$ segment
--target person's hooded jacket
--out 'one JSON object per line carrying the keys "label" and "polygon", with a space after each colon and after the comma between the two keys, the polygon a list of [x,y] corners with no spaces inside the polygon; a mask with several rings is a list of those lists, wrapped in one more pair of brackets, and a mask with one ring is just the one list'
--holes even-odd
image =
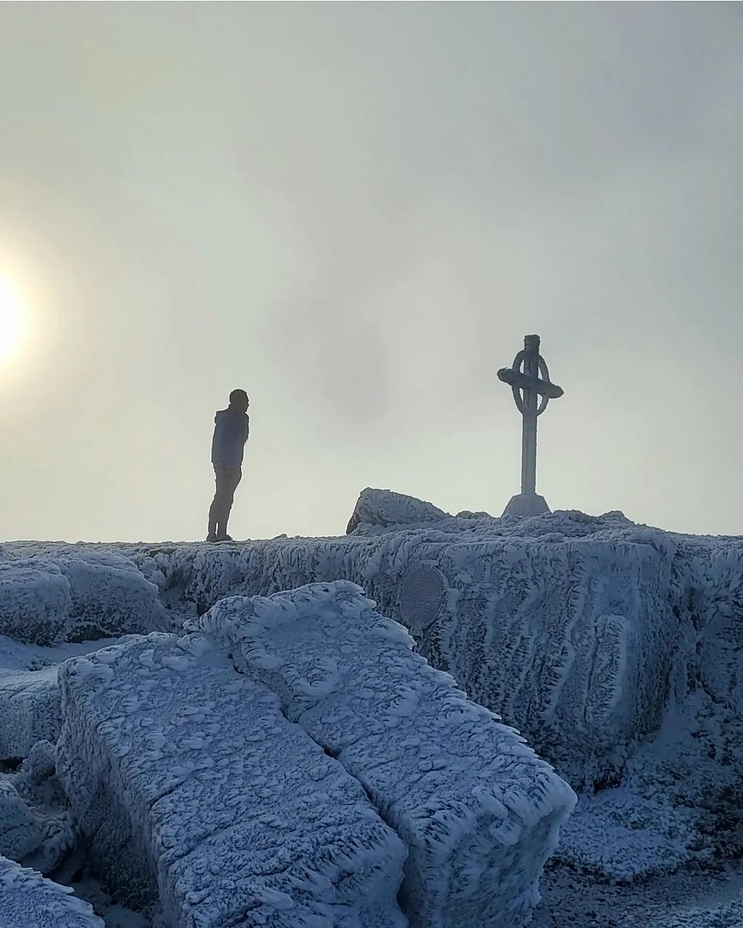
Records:
{"label": "person's hooded jacket", "polygon": [[238,467],[242,465],[244,453],[244,447],[249,435],[249,415],[232,407],[216,412],[211,458],[213,465],[224,467]]}

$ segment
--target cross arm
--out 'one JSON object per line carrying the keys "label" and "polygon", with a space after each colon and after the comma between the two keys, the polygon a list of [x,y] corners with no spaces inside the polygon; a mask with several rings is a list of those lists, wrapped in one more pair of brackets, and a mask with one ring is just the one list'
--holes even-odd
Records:
{"label": "cross arm", "polygon": [[532,378],[521,372],[512,368],[504,368],[499,370],[497,374],[498,379],[512,387],[519,389],[526,389],[535,390],[538,394],[554,399],[561,397],[564,392],[562,388],[557,385],[539,378]]}

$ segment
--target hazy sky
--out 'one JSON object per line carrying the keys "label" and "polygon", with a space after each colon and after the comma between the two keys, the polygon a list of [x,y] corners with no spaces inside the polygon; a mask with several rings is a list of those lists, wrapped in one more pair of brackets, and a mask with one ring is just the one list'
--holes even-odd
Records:
{"label": "hazy sky", "polygon": [[528,332],[539,333],[553,379],[566,390],[540,420],[538,487],[553,509],[622,510],[633,519],[687,532],[743,533],[743,13],[740,4],[424,3],[1,4],[0,15],[0,274],[20,291],[27,333],[14,357],[0,365],[0,538],[115,540],[202,539],[214,484],[209,458],[214,413],[237,385],[251,396],[251,439],[230,530],[235,537],[341,533],[363,486],[387,487],[430,500],[445,509],[501,511],[520,483],[520,417],[496,369],[510,364]]}

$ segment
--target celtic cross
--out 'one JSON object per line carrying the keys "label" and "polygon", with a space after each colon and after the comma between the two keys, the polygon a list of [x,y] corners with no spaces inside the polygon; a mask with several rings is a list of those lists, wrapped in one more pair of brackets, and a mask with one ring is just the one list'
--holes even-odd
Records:
{"label": "celtic cross", "polygon": [[527,335],[524,340],[524,349],[518,353],[511,367],[499,370],[497,376],[503,382],[511,386],[516,405],[522,415],[522,448],[521,495],[512,497],[503,515],[535,515],[550,511],[544,498],[536,494],[537,417],[545,411],[550,399],[556,399],[563,395],[563,390],[551,381],[546,363],[539,353],[541,339],[536,335]]}

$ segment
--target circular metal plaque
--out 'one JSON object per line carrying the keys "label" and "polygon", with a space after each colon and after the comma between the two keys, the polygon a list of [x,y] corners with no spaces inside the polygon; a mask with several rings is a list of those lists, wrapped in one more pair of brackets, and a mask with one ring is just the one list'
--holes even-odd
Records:
{"label": "circular metal plaque", "polygon": [[410,568],[403,578],[400,585],[398,597],[401,619],[413,635],[420,635],[436,621],[444,604],[446,586],[443,576],[436,568],[425,566]]}

